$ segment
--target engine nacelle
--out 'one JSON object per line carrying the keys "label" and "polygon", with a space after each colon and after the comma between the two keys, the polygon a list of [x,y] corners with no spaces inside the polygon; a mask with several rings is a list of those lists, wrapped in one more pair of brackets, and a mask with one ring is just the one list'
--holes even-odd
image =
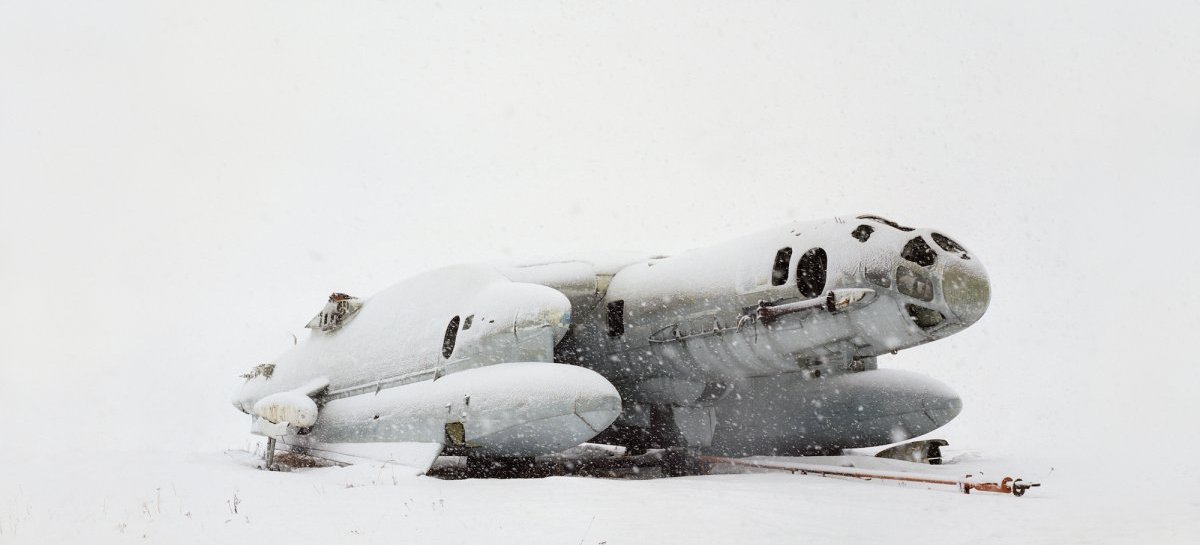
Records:
{"label": "engine nacelle", "polygon": [[318,408],[314,400],[302,393],[294,391],[287,391],[266,396],[254,404],[253,414],[274,424],[287,423],[298,428],[310,427],[316,423],[318,415]]}
{"label": "engine nacelle", "polygon": [[[621,412],[621,398],[614,386],[594,371],[572,365],[537,362],[521,362],[490,365],[453,373],[439,378],[328,401],[323,406],[310,432],[302,436],[288,434],[284,443],[311,446],[318,443],[437,443],[464,448],[470,452],[495,456],[531,456],[558,452],[587,441],[609,426]],[[290,410],[297,408],[280,397],[281,404],[272,403],[275,417],[291,416]],[[265,407],[274,395],[260,401]]]}

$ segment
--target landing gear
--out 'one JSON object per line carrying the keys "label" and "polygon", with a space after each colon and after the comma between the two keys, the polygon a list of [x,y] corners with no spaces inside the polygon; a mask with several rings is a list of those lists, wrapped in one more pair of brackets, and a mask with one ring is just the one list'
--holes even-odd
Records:
{"label": "landing gear", "polygon": [[272,437],[268,437],[265,455],[264,454],[265,464],[265,468],[269,470],[274,470],[274,456],[276,445],[276,439]]}
{"label": "landing gear", "polygon": [[940,439],[929,439],[913,441],[895,446],[879,452],[874,456],[882,458],[889,458],[918,463],[927,463],[933,465],[940,465],[942,461],[941,447],[948,445],[947,441]]}

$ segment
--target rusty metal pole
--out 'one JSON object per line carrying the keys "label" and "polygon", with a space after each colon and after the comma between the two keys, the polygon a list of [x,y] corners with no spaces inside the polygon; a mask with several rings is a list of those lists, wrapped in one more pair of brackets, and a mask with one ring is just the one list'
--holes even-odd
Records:
{"label": "rusty metal pole", "polygon": [[1010,494],[1020,497],[1031,488],[1040,486],[1040,483],[1030,483],[1022,480],[1005,477],[998,482],[984,480],[970,475],[960,478],[881,470],[868,470],[850,467],[827,466],[814,464],[794,463],[776,464],[741,460],[729,458],[704,456],[700,459],[709,464],[726,464],[747,467],[786,471],[795,474],[798,470],[802,475],[841,476],[868,480],[876,479],[956,486],[964,493],[968,494],[973,490]]}

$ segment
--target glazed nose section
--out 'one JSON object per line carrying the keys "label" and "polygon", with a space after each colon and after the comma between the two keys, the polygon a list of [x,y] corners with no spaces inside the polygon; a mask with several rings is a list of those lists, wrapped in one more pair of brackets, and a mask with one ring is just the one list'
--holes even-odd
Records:
{"label": "glazed nose section", "polygon": [[946,265],[943,275],[943,291],[947,305],[953,314],[966,326],[978,321],[987,310],[990,300],[990,284],[986,272],[977,259],[953,257],[951,262]]}

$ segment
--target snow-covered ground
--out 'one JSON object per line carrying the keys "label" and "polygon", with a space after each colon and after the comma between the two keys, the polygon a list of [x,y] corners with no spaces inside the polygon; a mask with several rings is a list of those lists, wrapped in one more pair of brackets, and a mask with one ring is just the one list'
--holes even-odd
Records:
{"label": "snow-covered ground", "polygon": [[[350,542],[591,543],[867,542],[908,543],[1194,543],[1200,540],[1197,332],[1200,325],[1195,218],[1200,208],[1200,6],[1196,2],[1036,1],[882,3],[558,2],[111,1],[102,2],[0,2],[0,434],[0,543],[333,543]],[[249,423],[228,402],[243,372],[285,351],[332,291],[367,297],[406,277],[445,264],[620,251],[667,254],[789,221],[872,212],[911,225],[943,228],[988,268],[994,297],[983,320],[951,338],[880,359],[880,367],[922,372],[958,390],[964,412],[941,431],[965,470],[1009,473],[1045,483],[1022,498],[788,474],[742,474],[651,480],[572,478],[448,481],[383,473],[369,467],[270,473],[253,470],[245,455]]]}
{"label": "snow-covered ground", "polygon": [[3,467],[19,470],[0,486],[0,543],[212,543],[283,542],[299,544],[468,542],[473,543],[730,543],[852,542],[947,543],[1010,542],[1036,543],[1139,542],[1143,543],[1190,542],[1200,531],[1200,502],[1193,497],[1165,502],[1172,494],[1115,474],[1098,478],[1069,467],[1047,467],[1043,462],[979,458],[950,449],[949,455],[957,460],[939,471],[994,475],[1019,466],[1023,476],[1046,483],[1023,497],[984,493],[962,494],[951,487],[772,473],[747,473],[664,479],[631,480],[572,477],[496,480],[442,480],[375,465],[302,469],[287,473],[255,470],[256,459],[245,451],[211,452],[177,456],[141,451],[125,455],[69,453]]}

